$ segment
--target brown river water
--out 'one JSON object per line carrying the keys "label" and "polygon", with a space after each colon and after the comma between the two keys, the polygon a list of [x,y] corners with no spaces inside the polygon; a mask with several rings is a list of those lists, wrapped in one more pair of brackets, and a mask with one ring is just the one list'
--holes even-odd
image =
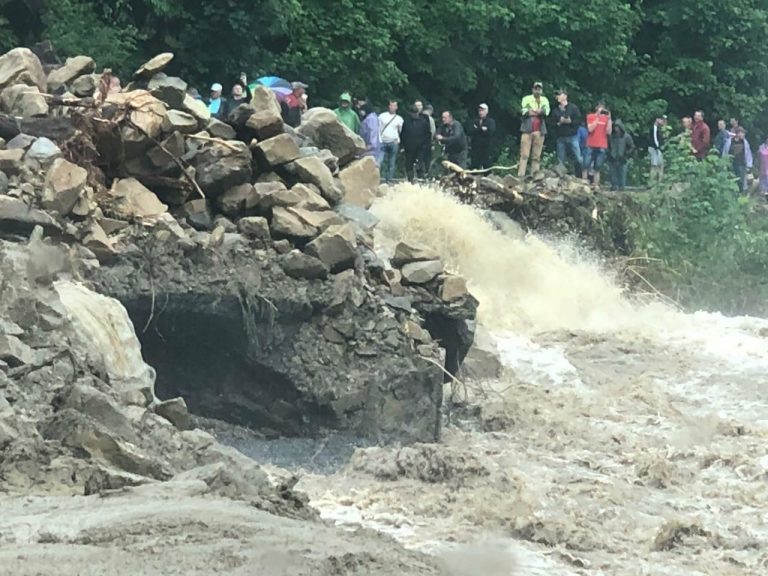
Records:
{"label": "brown river water", "polygon": [[358,449],[349,463],[330,475],[305,472],[298,486],[325,517],[342,526],[366,526],[392,535],[407,547],[447,557],[450,572],[457,575],[569,576],[573,575],[680,576],[768,575],[768,321],[754,317],[729,318],[709,313],[685,314],[660,303],[635,303],[593,259],[582,257],[574,247],[522,235],[513,224],[492,224],[486,216],[434,190],[402,184],[372,208],[380,219],[376,244],[385,256],[399,239],[419,242],[437,249],[451,271],[463,275],[480,302],[479,322],[490,334],[505,368],[501,379],[456,384],[451,388],[461,407],[453,410],[441,445]]}

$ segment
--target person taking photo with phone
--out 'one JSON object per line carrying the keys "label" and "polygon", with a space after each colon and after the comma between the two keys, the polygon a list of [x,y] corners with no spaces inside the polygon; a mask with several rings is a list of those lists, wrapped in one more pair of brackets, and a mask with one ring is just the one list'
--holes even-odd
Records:
{"label": "person taking photo with phone", "polygon": [[587,128],[588,132],[587,143],[587,147],[584,154],[582,172],[582,178],[588,180],[590,172],[593,174],[593,187],[599,187],[600,179],[600,171],[605,161],[608,147],[608,137],[612,132],[612,120],[610,111],[606,108],[604,102],[599,102],[595,108],[595,111],[587,116]]}

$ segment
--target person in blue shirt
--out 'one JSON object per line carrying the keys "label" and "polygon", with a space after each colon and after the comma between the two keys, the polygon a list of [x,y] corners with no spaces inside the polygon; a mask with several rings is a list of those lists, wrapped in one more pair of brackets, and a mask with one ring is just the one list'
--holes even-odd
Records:
{"label": "person in blue shirt", "polygon": [[[584,157],[584,153],[587,147],[587,140],[589,132],[584,122],[582,122],[577,131],[577,134],[580,151],[582,158]],[[577,175],[582,168],[580,164],[577,164],[578,168]]]}
{"label": "person in blue shirt", "polygon": [[211,93],[210,97],[206,103],[207,103],[209,111],[212,117],[220,120],[224,118],[226,113],[226,99],[221,96],[223,88],[220,83],[214,83],[211,87]]}

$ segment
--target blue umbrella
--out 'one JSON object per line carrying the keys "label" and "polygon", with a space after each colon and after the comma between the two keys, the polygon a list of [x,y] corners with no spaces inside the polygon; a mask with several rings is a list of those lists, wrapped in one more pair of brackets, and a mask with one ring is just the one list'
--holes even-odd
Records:
{"label": "blue umbrella", "polygon": [[274,76],[264,76],[259,78],[250,84],[249,85],[249,89],[253,90],[258,84],[266,87],[273,91],[277,95],[278,99],[282,100],[293,91],[292,87],[290,82],[282,78]]}

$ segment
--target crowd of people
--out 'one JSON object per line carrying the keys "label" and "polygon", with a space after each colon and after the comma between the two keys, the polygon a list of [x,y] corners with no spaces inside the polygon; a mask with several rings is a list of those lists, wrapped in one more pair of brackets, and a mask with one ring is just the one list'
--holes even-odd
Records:
{"label": "crowd of people", "polygon": [[[433,146],[435,142],[441,146],[444,159],[461,167],[482,170],[491,168],[497,125],[484,102],[478,105],[476,116],[464,125],[456,119],[450,110],[443,111],[438,122],[434,119],[434,107],[419,99],[407,107],[407,114],[400,116],[398,100],[389,100],[386,111],[377,114],[367,98],[354,98],[346,91],[340,97],[335,113],[340,122],[364,140],[367,150],[380,167],[383,181],[389,183],[396,179],[399,154],[403,151],[405,176],[411,181],[427,177],[432,164]],[[557,161],[563,171],[572,163],[573,173],[599,188],[603,166],[608,164],[611,190],[625,190],[629,163],[638,147],[620,118],[615,118],[603,102],[598,102],[585,117],[562,88],[555,93],[555,107],[551,106],[541,81],[533,84],[531,93],[522,98],[520,109],[520,151],[517,173],[520,179],[532,179],[540,170],[545,140],[550,130],[555,133]],[[682,119],[680,132],[670,139],[666,115],[660,114],[653,120],[647,138],[652,182],[663,175],[665,146],[674,142],[689,150],[700,161],[713,152],[729,160],[740,190],[745,192],[754,163],[753,153],[744,129],[735,118],[718,121],[718,130],[713,140],[702,111],[696,111],[693,116]],[[213,117],[224,119],[239,105],[249,102],[252,97],[242,74],[232,87],[230,97],[224,98],[222,84],[213,83],[209,98],[204,99]],[[286,124],[297,128],[307,107],[307,84],[293,81],[290,92],[281,99],[282,116]],[[759,178],[761,192],[768,195],[768,138],[759,148],[760,171]]]}

